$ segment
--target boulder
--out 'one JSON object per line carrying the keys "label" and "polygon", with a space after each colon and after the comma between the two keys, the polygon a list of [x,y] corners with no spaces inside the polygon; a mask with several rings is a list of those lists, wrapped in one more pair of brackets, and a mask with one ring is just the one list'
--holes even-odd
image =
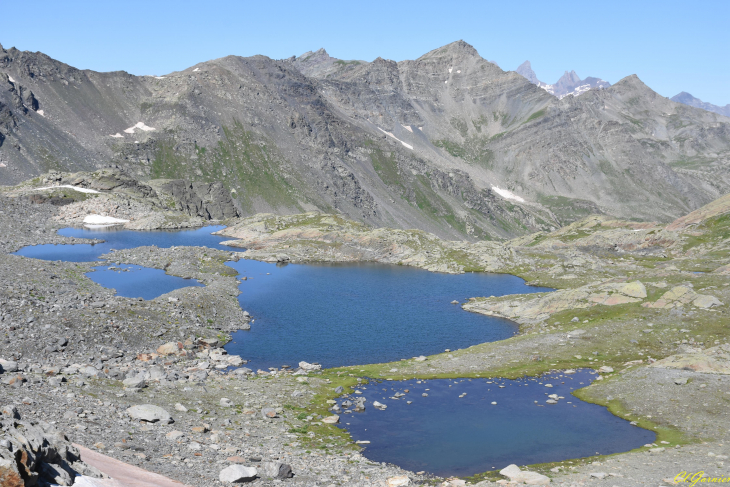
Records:
{"label": "boulder", "polygon": [[614,369],[612,367],[608,366],[603,366],[598,369],[599,374],[600,373],[613,373],[614,371]]}
{"label": "boulder", "polygon": [[302,370],[307,371],[314,371],[321,370],[321,365],[317,364],[311,364],[304,361],[300,361],[298,365]]}
{"label": "boulder", "polygon": [[704,309],[708,309],[717,306],[721,306],[724,304],[717,298],[713,296],[709,295],[700,295],[691,303],[696,307]]}
{"label": "boulder", "polygon": [[15,419],[19,419],[20,417],[19,413],[16,407],[12,405],[6,405],[1,408],[0,411],[4,416]]}
{"label": "boulder", "polygon": [[84,366],[79,369],[78,373],[83,376],[86,377],[90,377],[94,378],[102,376],[102,372],[92,366]]}
{"label": "boulder", "polygon": [[156,351],[159,355],[164,356],[176,354],[182,347],[181,344],[174,342],[168,342],[158,347]]}
{"label": "boulder", "polygon": [[321,422],[328,424],[335,424],[339,422],[339,416],[335,414],[335,415],[330,416],[322,418]]}
{"label": "boulder", "polygon": [[401,487],[410,485],[410,478],[406,475],[397,476],[388,478],[386,483],[387,487]]}
{"label": "boulder", "polygon": [[263,462],[261,465],[261,472],[262,476],[280,479],[290,478],[294,476],[290,465],[280,462]]}
{"label": "boulder", "polygon": [[225,407],[229,407],[233,406],[233,402],[228,398],[221,398],[219,402],[220,406]]}
{"label": "boulder", "polygon": [[123,380],[123,384],[125,388],[134,389],[138,389],[146,387],[146,381],[142,375],[137,375]]}
{"label": "boulder", "polygon": [[261,410],[261,414],[264,419],[276,418],[277,416],[276,410],[273,408],[264,408]]}
{"label": "boulder", "polygon": [[546,485],[550,483],[550,478],[537,472],[521,471],[517,465],[513,464],[506,467],[499,472],[500,474],[510,478],[510,481],[518,483],[523,483],[529,485]]}
{"label": "boulder", "polygon": [[159,406],[148,404],[136,405],[129,408],[126,411],[130,418],[148,422],[159,422],[165,424],[170,424],[174,421],[169,412]]}
{"label": "boulder", "polygon": [[227,467],[220,472],[219,479],[221,482],[228,483],[233,483],[253,480],[257,475],[257,469],[253,467],[247,467],[240,465],[232,465]]}
{"label": "boulder", "polygon": [[154,381],[158,381],[162,380],[167,379],[167,374],[164,368],[160,366],[154,366],[149,368],[149,379]]}
{"label": "boulder", "polygon": [[0,359],[0,373],[7,372],[14,372],[18,371],[18,366],[17,362]]}

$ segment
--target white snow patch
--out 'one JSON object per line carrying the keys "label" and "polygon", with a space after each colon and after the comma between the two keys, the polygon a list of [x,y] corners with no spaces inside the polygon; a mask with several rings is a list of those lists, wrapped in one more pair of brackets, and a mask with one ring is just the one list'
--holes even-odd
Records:
{"label": "white snow patch", "polygon": [[135,133],[135,129],[140,129],[144,131],[153,131],[157,129],[150,127],[146,125],[142,122],[138,122],[138,123],[131,127],[124,130],[125,134],[126,133],[132,134]]}
{"label": "white snow patch", "polygon": [[93,193],[95,194],[100,192],[96,190],[80,187],[69,185],[58,185],[54,186],[50,186],[38,188],[33,188],[36,190],[43,190],[61,188],[67,188],[75,190],[82,193]]}
{"label": "white snow patch", "polygon": [[121,134],[117,132],[116,134],[112,135],[110,135],[110,137],[117,138],[123,138],[123,134],[122,136]]}
{"label": "white snow patch", "polygon": [[457,70],[457,74],[460,74],[461,72],[461,70]]}
{"label": "white snow patch", "polygon": [[40,109],[42,110],[38,110],[37,113],[42,116],[45,117],[44,110]]}
{"label": "white snow patch", "polygon": [[90,214],[85,217],[83,221],[85,224],[98,225],[106,225],[127,223],[129,220],[94,214]]}
{"label": "white snow patch", "polygon": [[15,80],[11,77],[13,76],[8,75],[8,79],[11,83],[15,83]]}
{"label": "white snow patch", "polygon": [[501,189],[495,186],[492,186],[491,189],[496,193],[502,197],[506,199],[511,199],[520,202],[525,202],[524,198],[516,195],[510,191],[506,189]]}
{"label": "white snow patch", "polygon": [[448,73],[451,73],[453,68],[451,66],[448,71],[450,72]]}
{"label": "white snow patch", "polygon": [[199,68],[196,68],[192,71],[195,72],[199,71]]}
{"label": "white snow patch", "polygon": [[445,83],[446,85],[448,82],[448,80],[446,80]]}
{"label": "white snow patch", "polygon": [[413,133],[413,131],[411,127],[409,126],[405,126],[403,125],[401,126],[410,132]]}
{"label": "white snow patch", "polygon": [[5,163],[0,163],[0,167],[7,167]]}
{"label": "white snow patch", "polygon": [[421,132],[423,129],[422,125],[421,127],[418,127],[418,128]]}
{"label": "white snow patch", "polygon": [[378,127],[377,127],[380,131],[396,140],[402,144],[402,145],[411,150],[413,150],[413,146],[401,140],[396,137],[391,133],[384,130]]}
{"label": "white snow patch", "polygon": [[163,76],[155,76],[155,79],[164,79],[167,77]]}

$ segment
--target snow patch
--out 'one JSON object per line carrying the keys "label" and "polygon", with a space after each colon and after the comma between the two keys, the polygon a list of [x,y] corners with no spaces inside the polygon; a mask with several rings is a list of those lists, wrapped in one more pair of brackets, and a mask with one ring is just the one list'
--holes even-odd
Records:
{"label": "snow patch", "polygon": [[457,70],[457,74],[460,74],[461,72],[461,70]]}
{"label": "snow patch", "polygon": [[127,223],[129,220],[94,214],[90,214],[85,217],[83,221],[85,224],[96,225],[109,225]]}
{"label": "snow patch", "polygon": [[121,134],[117,132],[116,134],[112,135],[110,135],[110,137],[117,138],[123,138],[123,134],[122,136]]}
{"label": "snow patch", "polygon": [[505,199],[509,199],[514,200],[520,202],[525,202],[524,198],[516,195],[510,191],[506,189],[501,189],[495,186],[492,186],[491,189],[496,193]]}
{"label": "snow patch", "polygon": [[8,75],[8,79],[11,83],[15,83],[15,80],[11,77],[13,76]]}
{"label": "snow patch", "polygon": [[448,82],[448,80],[446,80],[445,83],[446,85]]}
{"label": "snow patch", "polygon": [[142,122],[138,122],[138,123],[131,127],[124,130],[125,133],[131,134],[135,133],[135,129],[139,129],[145,131],[153,131],[157,129],[150,127],[146,125]]}
{"label": "snow patch", "polygon": [[199,71],[199,68],[196,68],[192,71],[195,72]]}
{"label": "snow patch", "polygon": [[453,68],[451,66],[448,70],[450,74],[451,73]]}
{"label": "snow patch", "polygon": [[410,132],[413,133],[412,127],[403,125],[401,126]]}
{"label": "snow patch", "polygon": [[411,150],[413,150],[413,146],[401,140],[396,137],[391,133],[384,130],[378,127],[377,127],[380,131],[396,140],[402,144],[402,145]]}
{"label": "snow patch", "polygon": [[5,163],[0,163],[0,168],[2,168],[7,167]]}
{"label": "snow patch", "polygon": [[45,117],[44,110],[38,110],[37,113],[42,116]]}
{"label": "snow patch", "polygon": [[50,186],[38,188],[33,188],[36,190],[43,190],[61,188],[67,188],[75,190],[82,193],[92,193],[96,194],[101,192],[96,190],[80,187],[69,185],[58,185],[54,186]]}
{"label": "snow patch", "polygon": [[167,77],[163,76],[155,76],[155,79],[164,79]]}

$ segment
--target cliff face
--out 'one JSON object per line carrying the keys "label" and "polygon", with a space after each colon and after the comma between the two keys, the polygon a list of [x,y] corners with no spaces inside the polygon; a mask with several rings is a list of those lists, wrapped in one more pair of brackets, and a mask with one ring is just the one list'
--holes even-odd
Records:
{"label": "cliff face", "polygon": [[442,236],[472,239],[508,237],[559,226],[591,213],[604,212],[627,218],[671,220],[729,191],[726,169],[730,142],[730,119],[661,98],[633,76],[609,88],[557,99],[514,72],[506,72],[482,58],[471,46],[459,40],[412,61],[340,61],[321,50],[281,62],[261,56],[246,58],[228,56],[160,77],[136,77],[123,72],[105,73],[78,70],[42,54],[0,49],[0,184],[12,184],[50,170],[92,170],[113,164],[142,179],[186,180],[186,203],[198,213],[204,200],[192,183],[215,184],[215,201],[231,201],[242,215],[265,211],[292,213],[314,209],[339,212],[370,225],[422,229]]}

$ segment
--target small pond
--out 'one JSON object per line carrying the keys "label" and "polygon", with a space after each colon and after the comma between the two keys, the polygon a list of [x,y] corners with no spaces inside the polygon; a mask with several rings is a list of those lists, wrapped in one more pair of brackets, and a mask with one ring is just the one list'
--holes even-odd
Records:
{"label": "small pond", "polygon": [[[595,376],[585,369],[573,374],[552,373],[539,377],[516,380],[494,379],[442,379],[423,381],[374,381],[360,387],[362,395],[352,394],[349,399],[366,397],[364,412],[340,413],[340,427],[347,429],[355,441],[369,441],[363,454],[372,461],[392,463],[413,471],[425,471],[442,476],[469,476],[477,473],[501,469],[512,463],[520,465],[551,462],[602,454],[624,452],[655,441],[655,433],[632,425],[627,421],[613,415],[605,407],[584,402],[571,395],[572,391],[589,385]],[[545,403],[551,393],[563,397],[555,404]],[[373,407],[374,400],[388,406],[383,411]],[[348,398],[339,398],[339,405]]]}
{"label": "small pond", "polygon": [[121,264],[110,266],[105,265],[94,267],[94,271],[86,274],[90,279],[104,287],[115,289],[118,296],[130,298],[139,298],[150,300],[164,294],[180,288],[193,286],[200,287],[205,286],[197,280],[183,278],[166,274],[164,270],[134,265],[127,265]]}

